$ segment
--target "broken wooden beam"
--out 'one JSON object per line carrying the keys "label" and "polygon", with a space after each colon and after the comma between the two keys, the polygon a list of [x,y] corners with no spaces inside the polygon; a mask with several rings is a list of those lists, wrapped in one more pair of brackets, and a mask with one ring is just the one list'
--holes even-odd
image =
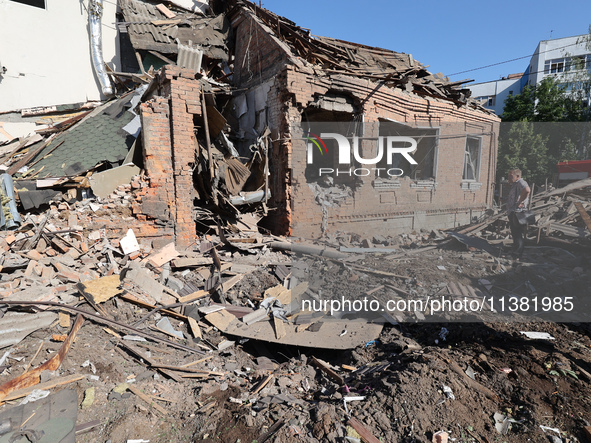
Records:
{"label": "broken wooden beam", "polygon": [[79,314],[69,334],[57,354],[40,366],[13,379],[0,386],[0,401],[2,401],[11,393],[17,390],[27,388],[38,384],[41,379],[41,373],[46,370],[51,371],[55,371],[60,366],[84,321],[84,317]]}
{"label": "broken wooden beam", "polygon": [[[130,353],[137,358],[142,360],[152,367],[153,367],[164,375],[180,383],[182,380],[178,375],[164,368],[155,368],[158,364],[149,357],[148,357],[137,349],[132,346],[127,344],[120,340],[118,346],[126,350]],[[124,352],[120,349],[116,347],[115,350],[122,352]]]}
{"label": "broken wooden beam", "polygon": [[330,368],[324,363],[312,356],[310,359],[310,363],[317,368],[326,374],[327,376],[340,385],[344,385],[344,378],[340,375]]}
{"label": "broken wooden beam", "polygon": [[147,338],[154,341],[159,342],[178,349],[200,354],[203,355],[203,351],[192,348],[188,346],[173,342],[145,332],[130,326],[88,311],[60,303],[44,301],[24,301],[2,300],[0,305],[20,305],[24,306],[39,305],[58,307],[63,310],[70,311],[81,314],[98,322],[98,323],[114,325],[132,332],[137,335]]}
{"label": "broken wooden beam", "polygon": [[15,400],[20,398],[25,397],[30,394],[34,390],[47,390],[55,387],[60,386],[81,380],[86,378],[86,375],[75,374],[67,376],[60,377],[50,380],[46,382],[40,383],[30,387],[17,390],[12,392],[3,399],[4,402]]}
{"label": "broken wooden beam", "polygon": [[163,415],[168,415],[168,412],[163,408],[157,404],[153,402],[151,398],[145,394],[138,388],[132,385],[131,384],[128,388],[129,390],[145,402],[150,406],[159,412]]}
{"label": "broken wooden beam", "polygon": [[583,206],[581,202],[574,202],[574,204],[578,211],[581,216],[582,219],[586,225],[588,230],[591,232],[591,218]]}
{"label": "broken wooden beam", "polygon": [[274,377],[274,375],[272,374],[270,374],[262,380],[253,390],[252,393],[255,394],[256,394],[262,390]]}
{"label": "broken wooden beam", "polygon": [[336,259],[341,259],[349,256],[340,252],[335,249],[312,245],[282,242],[272,242],[269,244],[270,248],[287,251],[291,251],[295,253],[299,253],[309,255],[319,256]]}
{"label": "broken wooden beam", "polygon": [[380,440],[373,436],[373,435],[360,421],[353,417],[348,420],[348,423],[360,436],[363,442],[368,443],[380,443]]}

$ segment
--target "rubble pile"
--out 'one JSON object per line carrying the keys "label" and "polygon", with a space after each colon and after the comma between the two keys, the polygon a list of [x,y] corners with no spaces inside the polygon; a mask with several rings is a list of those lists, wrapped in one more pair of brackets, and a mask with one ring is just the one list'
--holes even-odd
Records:
{"label": "rubble pile", "polygon": [[[589,191],[591,187],[591,179],[578,180],[562,188],[545,190],[534,195],[529,208],[532,214],[531,221],[528,225],[528,239],[530,245],[539,245],[560,246],[568,250],[584,250],[589,247],[591,231],[591,221],[588,212],[591,207],[591,195]],[[480,222],[459,230],[458,232],[495,240],[506,238],[510,235],[506,218],[502,212],[495,216],[487,218]]]}
{"label": "rubble pile", "polygon": [[[303,298],[314,300],[326,286],[384,301],[445,295],[457,298],[508,293],[524,295],[564,292],[578,295],[576,303],[582,303],[591,281],[587,255],[554,247],[527,247],[524,262],[516,263],[504,255],[502,240],[485,241],[478,237],[440,231],[410,233],[394,237],[376,236],[369,238],[343,233],[328,237],[319,255],[318,246],[298,244],[242,226],[212,227],[187,250],[178,250],[173,242],[156,249],[135,236],[130,207],[144,183],[138,175],[105,198],[71,199],[67,193],[55,198],[44,212],[24,214],[20,229],[2,232],[1,320],[3,356],[0,365],[0,415],[22,424],[34,411],[30,406],[69,394],[70,418],[54,432],[81,441],[123,441],[140,438],[152,441],[431,441],[445,435],[470,441],[493,441],[496,437],[525,442],[532,434],[544,439],[545,428],[559,429],[562,441],[584,441],[591,375],[591,341],[587,324],[530,323],[527,314],[510,323],[456,323],[452,314],[438,318],[436,323],[423,323],[429,312],[394,313],[360,320],[344,313],[304,312],[297,308]],[[30,429],[46,429],[52,415],[31,418]],[[522,332],[531,329],[546,339],[527,339]],[[23,405],[23,397],[50,395]]]}
{"label": "rubble pile", "polygon": [[[451,230],[414,230],[398,235],[337,233],[328,223],[333,209],[369,194],[329,179],[305,184],[305,171],[292,157],[306,152],[290,150],[290,122],[310,123],[307,109],[318,118],[334,114],[366,115],[358,99],[374,80],[370,97],[384,85],[397,93],[391,97],[382,90],[373,100],[382,100],[408,122],[418,117],[416,105],[430,109],[430,97],[443,115],[472,113],[494,125],[496,120],[457,83],[430,72],[410,55],[313,35],[307,30],[248,1],[196,2],[187,10],[179,0],[167,6],[136,0],[120,0],[120,23],[138,60],[137,72],[109,72],[118,94],[107,102],[21,112],[25,134],[0,144],[0,369],[0,441],[99,442],[396,442],[591,441],[590,235],[591,179],[535,194],[524,259],[516,261],[507,254],[510,238],[506,215],[493,210],[473,223]],[[301,224],[321,223],[317,242],[271,234],[290,231],[294,186],[303,187],[321,212],[310,212]],[[491,181],[462,189],[459,206],[450,201],[440,216],[484,211],[493,194]],[[387,209],[381,208],[351,222],[393,220],[402,215],[425,215],[427,206]],[[413,204],[430,204],[438,184],[430,177],[407,186]],[[375,180],[384,204],[396,207],[401,182]],[[262,40],[241,28],[241,45],[233,33],[241,22],[269,34]],[[467,312],[435,308],[445,300],[481,308]],[[263,54],[267,61],[283,60],[282,73],[261,73],[278,67],[253,61]],[[463,207],[482,187],[487,193],[480,206]],[[362,310],[343,304],[344,294],[361,303]]]}

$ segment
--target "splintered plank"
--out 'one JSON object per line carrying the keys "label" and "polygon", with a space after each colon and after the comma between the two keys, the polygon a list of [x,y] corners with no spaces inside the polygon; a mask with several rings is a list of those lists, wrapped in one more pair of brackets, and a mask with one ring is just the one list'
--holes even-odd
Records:
{"label": "splintered plank", "polygon": [[349,425],[354,428],[356,432],[360,435],[363,442],[368,443],[380,443],[380,440],[373,436],[371,433],[360,421],[353,417],[351,417],[348,422]]}
{"label": "splintered plank", "polygon": [[188,322],[194,338],[199,338],[197,339],[202,340],[202,333],[197,321],[191,317],[187,317]]}
{"label": "splintered plank", "polygon": [[15,378],[7,382],[0,386],[0,401],[2,401],[11,393],[17,390],[27,388],[36,385],[40,382],[42,372],[46,370],[51,371],[55,371],[60,366],[84,321],[84,317],[82,315],[78,315],[70,333],[56,355],[38,367]]}
{"label": "splintered plank", "polygon": [[344,378],[340,375],[330,368],[324,363],[312,356],[310,360],[310,363],[326,374],[328,376],[334,381],[340,385],[344,385]]}
{"label": "splintered plank", "polygon": [[211,313],[206,315],[205,318],[206,320],[222,332],[226,332],[229,327],[233,322],[237,322],[237,318],[224,309],[223,310]]}
{"label": "splintered plank", "polygon": [[[145,302],[142,300],[129,293],[126,294],[119,297],[124,300],[142,307],[153,310],[158,308],[155,305]],[[186,321],[187,317],[174,311],[167,309],[161,309],[160,312],[177,319],[181,320]]]}
{"label": "splintered plank", "polygon": [[163,408],[154,402],[152,400],[149,396],[145,394],[138,388],[132,385],[131,384],[128,388],[129,390],[145,402],[163,415],[168,415],[168,412]]}
{"label": "splintered plank", "polygon": [[583,206],[581,202],[575,202],[574,204],[586,225],[589,231],[591,232],[591,218]]}
{"label": "splintered plank", "polygon": [[180,297],[178,300],[179,303],[188,303],[204,297],[209,295],[209,292],[204,290],[199,290],[197,291],[192,293],[185,296]]}
{"label": "splintered plank", "polygon": [[283,320],[280,319],[276,317],[273,317],[273,322],[275,331],[275,335],[277,339],[281,339],[282,338],[287,334],[285,329]]}
{"label": "splintered plank", "polygon": [[86,375],[76,374],[68,376],[61,377],[42,383],[37,384],[28,388],[21,389],[14,391],[5,397],[2,401],[10,401],[15,400],[19,398],[25,397],[30,394],[34,390],[47,390],[55,387],[60,386],[81,380],[86,378]]}

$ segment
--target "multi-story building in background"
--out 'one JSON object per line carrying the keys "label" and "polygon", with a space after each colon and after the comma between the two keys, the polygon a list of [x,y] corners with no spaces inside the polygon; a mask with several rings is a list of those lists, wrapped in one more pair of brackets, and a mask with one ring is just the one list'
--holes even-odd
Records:
{"label": "multi-story building in background", "polygon": [[472,97],[481,101],[486,108],[492,110],[498,115],[502,115],[505,101],[509,96],[519,94],[527,84],[534,85],[539,83],[548,76],[557,76],[562,83],[567,83],[567,88],[572,88],[574,82],[580,80],[583,75],[591,73],[591,49],[589,45],[588,34],[576,36],[540,41],[523,73],[511,74],[498,80],[469,85],[465,86],[472,91]]}

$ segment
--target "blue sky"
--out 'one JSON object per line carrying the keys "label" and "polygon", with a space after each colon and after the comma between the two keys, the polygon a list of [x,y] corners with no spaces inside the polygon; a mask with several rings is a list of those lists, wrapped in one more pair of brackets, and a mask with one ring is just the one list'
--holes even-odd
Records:
{"label": "blue sky", "polygon": [[509,74],[521,72],[528,66],[529,58],[457,75],[451,74],[533,54],[540,40],[586,34],[591,23],[591,0],[535,1],[523,0],[487,2],[480,0],[417,1],[375,0],[371,1],[285,0],[262,0],[262,6],[281,16],[287,17],[300,26],[310,29],[313,35],[322,35],[411,54],[433,73],[441,72],[449,76],[452,81],[470,79],[480,82],[498,79]]}

